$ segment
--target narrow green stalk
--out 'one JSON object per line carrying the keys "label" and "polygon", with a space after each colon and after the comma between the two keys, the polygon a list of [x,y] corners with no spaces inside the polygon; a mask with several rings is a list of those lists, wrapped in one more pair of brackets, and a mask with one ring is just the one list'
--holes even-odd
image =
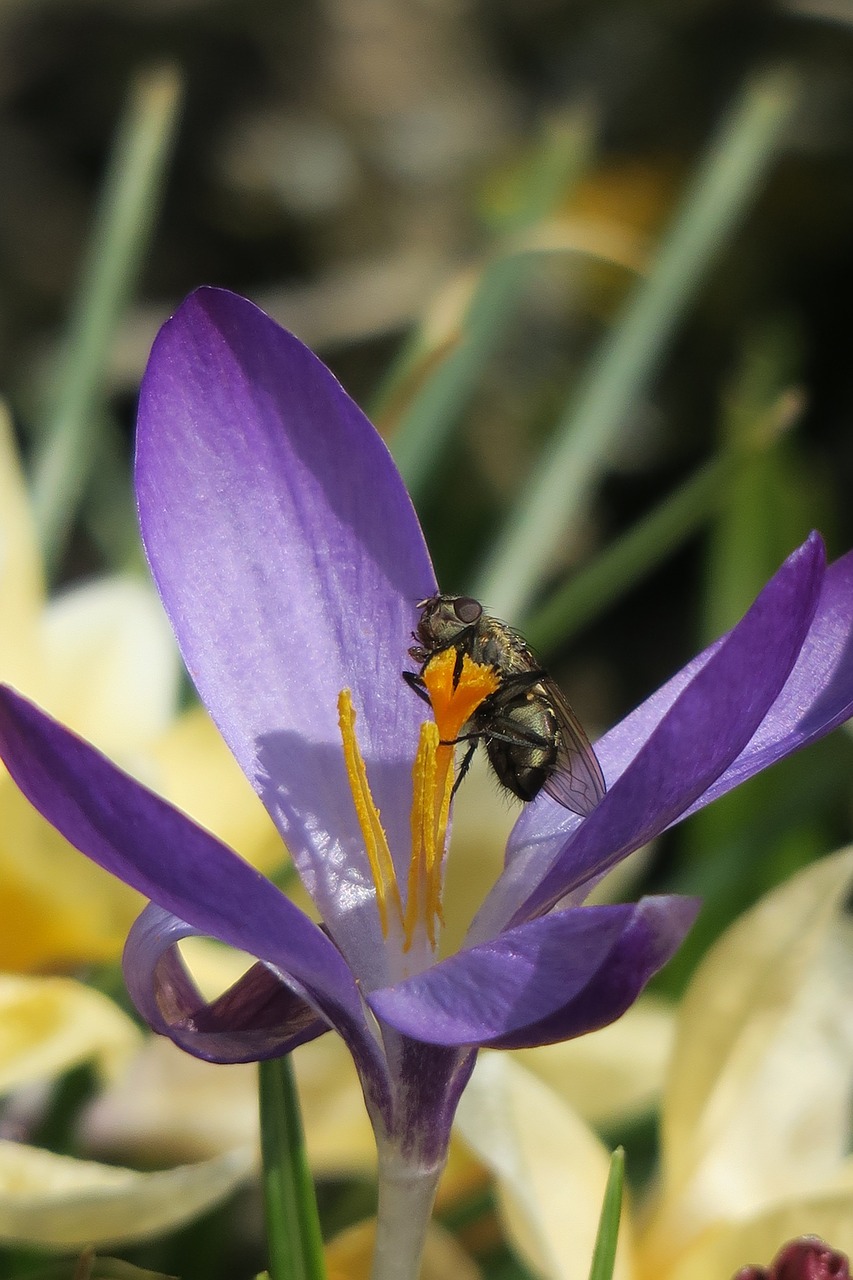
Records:
{"label": "narrow green stalk", "polygon": [[711,516],[736,470],[738,460],[732,452],[721,452],[663,500],[658,506],[598,555],[588,567],[557,590],[524,624],[525,636],[537,650],[545,651],[570,638],[618,599],[623,592],[635,586]]}
{"label": "narrow green stalk", "polygon": [[297,1094],[290,1056],[259,1063],[259,1090],[263,1193],[268,1242],[270,1280],[325,1280],[325,1267],[321,1234],[315,1194],[305,1148]]}
{"label": "narrow green stalk", "polygon": [[[459,341],[419,391],[398,424],[391,441],[392,453],[412,495],[417,499],[423,491],[481,375],[484,366],[496,350],[515,313],[536,261],[536,255],[505,251],[486,266],[460,324]],[[586,113],[577,113],[570,121],[549,131],[537,155],[530,185],[525,191],[523,204],[514,213],[505,230],[516,235],[540,222],[574,187],[586,169],[592,147],[592,122]],[[425,354],[424,334],[418,331],[406,347],[389,374],[372,410],[377,418]]]}
{"label": "narrow green stalk", "polygon": [[753,422],[749,438],[730,442],[651,511],[599,555],[586,569],[557,590],[524,623],[524,633],[534,647],[544,652],[571,637],[628,591],[639,583],[712,516],[726,500],[733,484],[790,425],[800,406],[800,398],[795,391],[785,392]]}
{"label": "narrow green stalk", "polygon": [[596,1240],[594,1248],[589,1280],[611,1280],[615,1262],[622,1203],[624,1178],[624,1150],[619,1146],[612,1154],[609,1174],[605,1192]]}
{"label": "narrow green stalk", "polygon": [[521,615],[549,570],[555,550],[564,542],[574,524],[581,519],[592,486],[606,466],[608,455],[632,404],[644,394],[672,332],[757,191],[780,147],[783,128],[797,100],[797,82],[790,74],[778,72],[751,81],[706,154],[649,273],[632,291],[621,317],[590,364],[501,535],[497,539],[471,594],[487,600],[494,612],[511,621]]}
{"label": "narrow green stalk", "polygon": [[81,497],[98,455],[97,431],[104,415],[98,411],[108,357],[119,320],[132,292],[149,245],[171,147],[181,95],[180,79],[174,68],[162,68],[139,75],[132,84],[124,117],[119,125],[88,248],[78,292],[69,317],[62,354],[45,421],[39,428],[33,475],[33,508],[48,566],[55,569]]}

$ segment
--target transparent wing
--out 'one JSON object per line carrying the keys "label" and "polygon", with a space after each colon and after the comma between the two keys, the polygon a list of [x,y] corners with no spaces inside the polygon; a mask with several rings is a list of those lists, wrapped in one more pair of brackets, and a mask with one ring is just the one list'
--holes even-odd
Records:
{"label": "transparent wing", "polygon": [[560,741],[555,769],[544,785],[543,790],[562,806],[582,816],[587,816],[604,797],[606,786],[602,771],[586,733],[559,687],[551,679],[544,682],[560,728]]}

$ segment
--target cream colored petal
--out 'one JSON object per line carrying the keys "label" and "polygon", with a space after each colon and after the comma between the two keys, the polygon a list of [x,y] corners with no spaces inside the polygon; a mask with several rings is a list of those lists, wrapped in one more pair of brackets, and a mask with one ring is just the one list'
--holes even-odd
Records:
{"label": "cream colored petal", "polygon": [[734,925],[706,957],[685,997],[663,1116],[665,1173],[660,1200],[644,1236],[643,1248],[659,1268],[705,1226],[725,1217],[755,1213],[776,1200],[810,1192],[827,1180],[848,1148],[850,1079],[853,1074],[853,1025],[845,1012],[853,1005],[853,952],[838,916],[853,878],[853,849],[814,865],[772,893]]}
{"label": "cream colored petal", "polygon": [[[332,1239],[324,1248],[328,1280],[370,1280],[376,1228],[375,1219],[354,1225]],[[429,1230],[426,1241],[420,1280],[479,1280],[480,1270],[452,1235],[434,1223]]]}
{"label": "cream colored petal", "polygon": [[0,1094],[25,1086],[46,1081],[85,1061],[94,1061],[107,1076],[114,1077],[126,1064],[142,1039],[136,1025],[107,997],[72,979],[60,978],[32,978],[0,973]]}
{"label": "cream colored petal", "polygon": [[86,1110],[80,1126],[80,1139],[88,1154],[136,1163],[179,1162],[207,1159],[249,1144],[257,1155],[258,1143],[257,1069],[253,1063],[222,1066],[201,1061],[178,1049],[169,1039],[149,1037],[121,1078],[98,1095]]}
{"label": "cream colored petal", "polygon": [[0,772],[0,901],[3,913],[3,926],[0,930],[0,969],[23,972],[67,967],[118,959],[130,925],[144,904],[140,896],[72,848],[25,800],[6,773]]}
{"label": "cream colored petal", "polygon": [[270,871],[281,865],[286,855],[281,838],[256,794],[207,714],[198,706],[181,715],[152,747],[150,784],[162,795],[262,870]]}
{"label": "cream colored petal", "polygon": [[130,577],[103,578],[67,591],[49,602],[41,621],[41,638],[52,684],[49,692],[32,691],[48,710],[132,771],[136,768],[135,754],[166,728],[175,712],[180,666],[174,639],[159,600],[150,584]]}
{"label": "cream colored petal", "polygon": [[[587,1280],[609,1165],[609,1152],[564,1101],[509,1055],[483,1053],[457,1112],[457,1132],[494,1174],[509,1239],[527,1265],[550,1280]],[[628,1276],[630,1229],[624,1215],[614,1276],[621,1280]]]}
{"label": "cream colored petal", "polygon": [[78,1160],[4,1140],[0,1145],[0,1240],[48,1247],[67,1248],[135,1242],[149,1239],[182,1225],[222,1201],[252,1174],[252,1153],[244,1148],[207,1162],[148,1173]]}
{"label": "cream colored petal", "polygon": [[[684,1255],[676,1259],[668,1273],[667,1280],[725,1280],[747,1263],[767,1265],[782,1245],[801,1235],[810,1234],[819,1236],[836,1249],[853,1257],[853,1188],[822,1193],[774,1207],[747,1221],[719,1225],[702,1235]],[[649,1271],[642,1280],[654,1280]]]}
{"label": "cream colored petal", "polygon": [[564,1043],[515,1052],[516,1059],[545,1082],[591,1125],[609,1124],[649,1111],[660,1096],[674,1040],[675,1020],[672,1006],[661,1000],[644,996],[617,1021],[598,1031]]}
{"label": "cream colored petal", "polygon": [[39,677],[34,640],[38,617],[43,601],[43,571],[32,520],[29,501],[7,408],[0,401],[0,620],[0,671],[4,680],[23,688]]}

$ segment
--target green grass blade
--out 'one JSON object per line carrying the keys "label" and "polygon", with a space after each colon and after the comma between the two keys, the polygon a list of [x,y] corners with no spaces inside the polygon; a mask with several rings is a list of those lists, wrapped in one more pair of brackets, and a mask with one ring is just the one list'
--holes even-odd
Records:
{"label": "green grass blade", "polygon": [[573,523],[581,519],[592,486],[605,467],[609,451],[632,403],[644,393],[670,336],[722,248],[748,207],[779,149],[783,130],[797,99],[797,80],[781,71],[751,81],[710,147],[662,244],[648,276],[632,292],[620,318],[594,358],[558,424],[551,445],[544,452],[471,592],[489,603],[491,610],[511,621],[521,616],[549,569],[554,551],[564,541]]}
{"label": "green grass blade", "polygon": [[619,1146],[612,1154],[608,1177],[590,1271],[590,1280],[611,1280],[615,1262],[623,1194],[624,1176],[624,1150]]}
{"label": "green grass blade", "polygon": [[126,109],[118,129],[88,248],[77,295],[68,321],[62,353],[46,419],[38,431],[33,471],[33,501],[36,521],[48,565],[55,568],[98,452],[97,429],[104,416],[99,410],[108,355],[120,317],[133,290],[150,241],[172,143],[181,95],[181,81],[174,68],[164,68],[140,74],[132,84]]}
{"label": "green grass blade", "polygon": [[[412,495],[417,499],[422,493],[486,365],[498,347],[535,268],[536,255],[504,251],[486,266],[461,321],[459,341],[426,381],[400,419],[390,441],[392,453]],[[579,113],[570,120],[549,130],[534,163],[524,200],[507,223],[507,231],[515,235],[539,223],[573,189],[587,167],[592,148],[593,124],[587,113]],[[373,418],[380,418],[426,354],[429,338],[420,330],[405,348],[388,377],[372,409]]]}
{"label": "green grass blade", "polygon": [[325,1280],[325,1265],[316,1198],[308,1162],[291,1059],[287,1056],[259,1063],[259,1096],[261,1129],[262,1181],[269,1254],[269,1280]]}
{"label": "green grass blade", "polygon": [[750,439],[730,442],[601,554],[585,569],[560,588],[524,622],[524,633],[534,647],[543,652],[570,638],[649,574],[688,538],[706,523],[727,499],[734,482],[754,465],[755,459],[791,426],[801,407],[801,396],[793,390],[782,393],[754,424]]}

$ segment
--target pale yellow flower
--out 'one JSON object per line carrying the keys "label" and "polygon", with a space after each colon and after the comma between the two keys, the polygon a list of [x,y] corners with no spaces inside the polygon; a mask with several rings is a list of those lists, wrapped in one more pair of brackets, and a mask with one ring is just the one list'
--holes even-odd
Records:
{"label": "pale yellow flower", "polygon": [[[744,1263],[768,1263],[784,1241],[807,1232],[820,1235],[842,1251],[853,1253],[853,1164],[850,1157],[850,1098],[853,1069],[853,943],[843,908],[853,882],[853,847],[808,868],[745,914],[714,946],[698,970],[678,1012],[675,1043],[662,1105],[662,1167],[653,1200],[638,1213],[626,1207],[616,1271],[617,1280],[723,1280]],[[530,1267],[550,1280],[585,1280],[607,1172],[607,1152],[569,1104],[567,1093],[549,1086],[507,1055],[484,1055],[459,1109],[460,1132],[494,1172],[509,1235]]]}
{"label": "pale yellow flower", "polygon": [[[0,1140],[0,1241],[70,1249],[88,1244],[105,1245],[138,1241],[170,1231],[220,1202],[252,1174],[253,1152],[245,1139],[225,1152],[195,1163],[151,1173],[69,1158],[6,1138]],[[72,979],[0,974],[0,1096],[19,1090],[17,1113],[21,1126],[25,1126],[29,1109],[61,1073],[90,1061],[105,1080],[117,1080],[122,1076],[143,1038],[134,1023],[103,995]],[[15,1099],[4,1113],[4,1129],[15,1128]]]}

